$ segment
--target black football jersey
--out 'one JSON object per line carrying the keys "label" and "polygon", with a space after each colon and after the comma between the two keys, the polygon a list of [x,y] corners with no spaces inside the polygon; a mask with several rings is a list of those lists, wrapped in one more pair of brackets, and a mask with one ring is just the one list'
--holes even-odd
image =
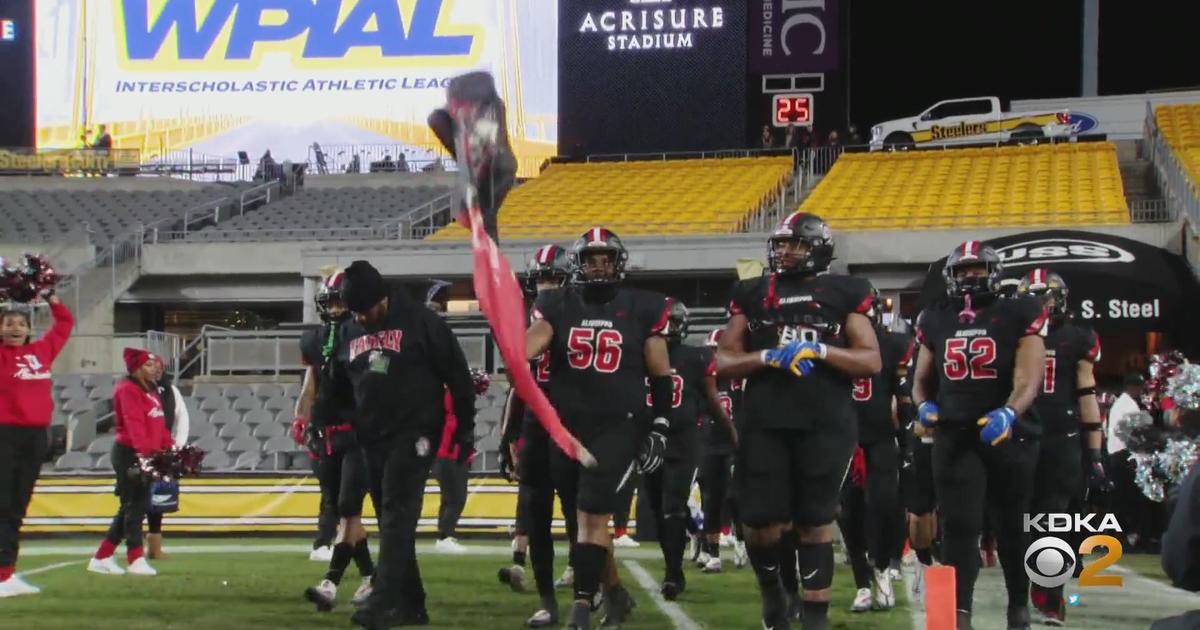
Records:
{"label": "black football jersey", "polygon": [[[695,432],[700,424],[702,412],[706,407],[705,401],[704,380],[707,376],[715,375],[715,355],[712,349],[680,344],[670,348],[671,377],[673,384],[671,423],[671,434],[675,435],[686,432]],[[648,408],[652,408],[652,398],[647,392],[646,403]]]}
{"label": "black football jersey", "polygon": [[328,324],[304,331],[300,339],[300,346],[302,365],[314,367],[318,375],[323,369],[326,361],[325,354],[325,347],[331,328]]}
{"label": "black football jersey", "polygon": [[[732,439],[726,426],[723,421],[708,414],[704,414],[705,426],[707,434],[705,453],[717,455],[731,453],[733,448]],[[741,400],[741,380],[719,379],[716,381],[718,401],[725,412],[734,422],[736,427],[739,420],[738,408]]]}
{"label": "black football jersey", "polygon": [[670,302],[659,293],[623,287],[607,303],[585,301],[580,287],[568,286],[561,289],[545,291],[538,296],[533,317],[549,322],[554,331],[550,347],[550,398],[568,426],[573,426],[575,416],[590,417],[628,417],[641,416],[646,413],[646,379],[648,375],[644,358],[644,343],[653,336],[661,335],[668,323]]}
{"label": "black football jersey", "polygon": [[882,368],[875,376],[853,379],[852,396],[858,417],[859,443],[868,444],[893,438],[894,434],[892,422],[893,399],[900,395],[901,382],[897,375],[897,369],[907,369],[912,358],[913,340],[907,335],[877,328],[876,332],[881,354]]}
{"label": "black football jersey", "polygon": [[[741,282],[736,287],[730,308],[731,314],[744,314],[748,320],[746,351],[758,351],[780,347],[797,340],[820,342],[836,347],[847,347],[846,320],[851,313],[866,313],[872,305],[872,286],[866,279],[844,275],[825,274],[807,278],[771,275]],[[798,378],[785,369],[762,369],[746,379],[743,403],[748,427],[809,429],[832,425],[853,424],[854,412],[851,401],[851,378],[820,361],[816,361],[814,370],[808,377]]]}
{"label": "black football jersey", "polygon": [[[350,319],[336,326],[326,325],[306,331],[302,336],[300,342],[303,365],[314,367],[316,375],[317,399],[313,407],[311,419],[317,427],[341,424],[351,421],[354,413],[354,401],[352,389],[345,384],[339,386],[334,377],[330,362],[341,361],[343,366],[347,357],[347,349],[341,336],[354,337],[362,334],[361,328]],[[329,340],[332,334],[334,343]]]}
{"label": "black football jersey", "polygon": [[936,400],[940,413],[940,422],[975,422],[989,411],[1005,405],[1011,393],[1017,345],[1021,338],[1030,335],[1045,335],[1048,315],[1039,300],[1031,296],[996,299],[986,306],[977,308],[974,323],[960,321],[960,307],[945,300],[927,308],[920,315],[916,326],[917,340],[931,351],[937,382]]}
{"label": "black football jersey", "polygon": [[1080,361],[1095,362],[1099,360],[1101,351],[1099,338],[1094,331],[1071,320],[1058,323],[1052,322],[1045,340],[1046,354],[1043,378],[1042,392],[1035,401],[1034,408],[1045,431],[1050,434],[1060,435],[1079,430],[1079,410],[1075,392],[1078,388],[1076,368]]}

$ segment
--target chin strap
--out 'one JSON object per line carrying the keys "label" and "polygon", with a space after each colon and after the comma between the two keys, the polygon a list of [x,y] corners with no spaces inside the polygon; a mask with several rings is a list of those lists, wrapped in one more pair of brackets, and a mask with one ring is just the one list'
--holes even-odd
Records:
{"label": "chin strap", "polygon": [[974,324],[977,317],[977,312],[972,307],[972,297],[969,293],[964,296],[964,308],[958,315],[959,322],[965,324]]}

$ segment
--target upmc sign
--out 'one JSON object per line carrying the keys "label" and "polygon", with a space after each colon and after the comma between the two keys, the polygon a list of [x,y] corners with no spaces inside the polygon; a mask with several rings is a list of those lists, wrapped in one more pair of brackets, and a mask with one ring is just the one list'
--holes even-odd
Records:
{"label": "upmc sign", "polygon": [[777,73],[825,72],[837,71],[839,65],[838,22],[839,0],[750,0],[749,67],[752,73],[766,74]]}

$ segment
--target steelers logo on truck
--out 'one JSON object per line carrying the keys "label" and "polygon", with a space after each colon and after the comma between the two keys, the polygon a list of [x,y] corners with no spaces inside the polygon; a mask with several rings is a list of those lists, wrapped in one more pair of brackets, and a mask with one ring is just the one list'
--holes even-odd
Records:
{"label": "steelers logo on truck", "polygon": [[1070,111],[1061,110],[1005,112],[998,97],[977,97],[940,101],[917,116],[886,121],[872,127],[870,144],[871,150],[890,148],[909,148],[928,145],[965,144],[984,142],[1006,142],[1011,140],[1035,142],[1054,137],[1069,137],[1072,132]]}

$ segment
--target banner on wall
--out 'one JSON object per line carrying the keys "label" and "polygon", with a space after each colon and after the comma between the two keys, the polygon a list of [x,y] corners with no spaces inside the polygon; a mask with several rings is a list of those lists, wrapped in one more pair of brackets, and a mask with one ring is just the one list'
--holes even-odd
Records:
{"label": "banner on wall", "polygon": [[839,69],[839,0],[749,0],[749,69],[752,74],[781,74],[831,72]]}

